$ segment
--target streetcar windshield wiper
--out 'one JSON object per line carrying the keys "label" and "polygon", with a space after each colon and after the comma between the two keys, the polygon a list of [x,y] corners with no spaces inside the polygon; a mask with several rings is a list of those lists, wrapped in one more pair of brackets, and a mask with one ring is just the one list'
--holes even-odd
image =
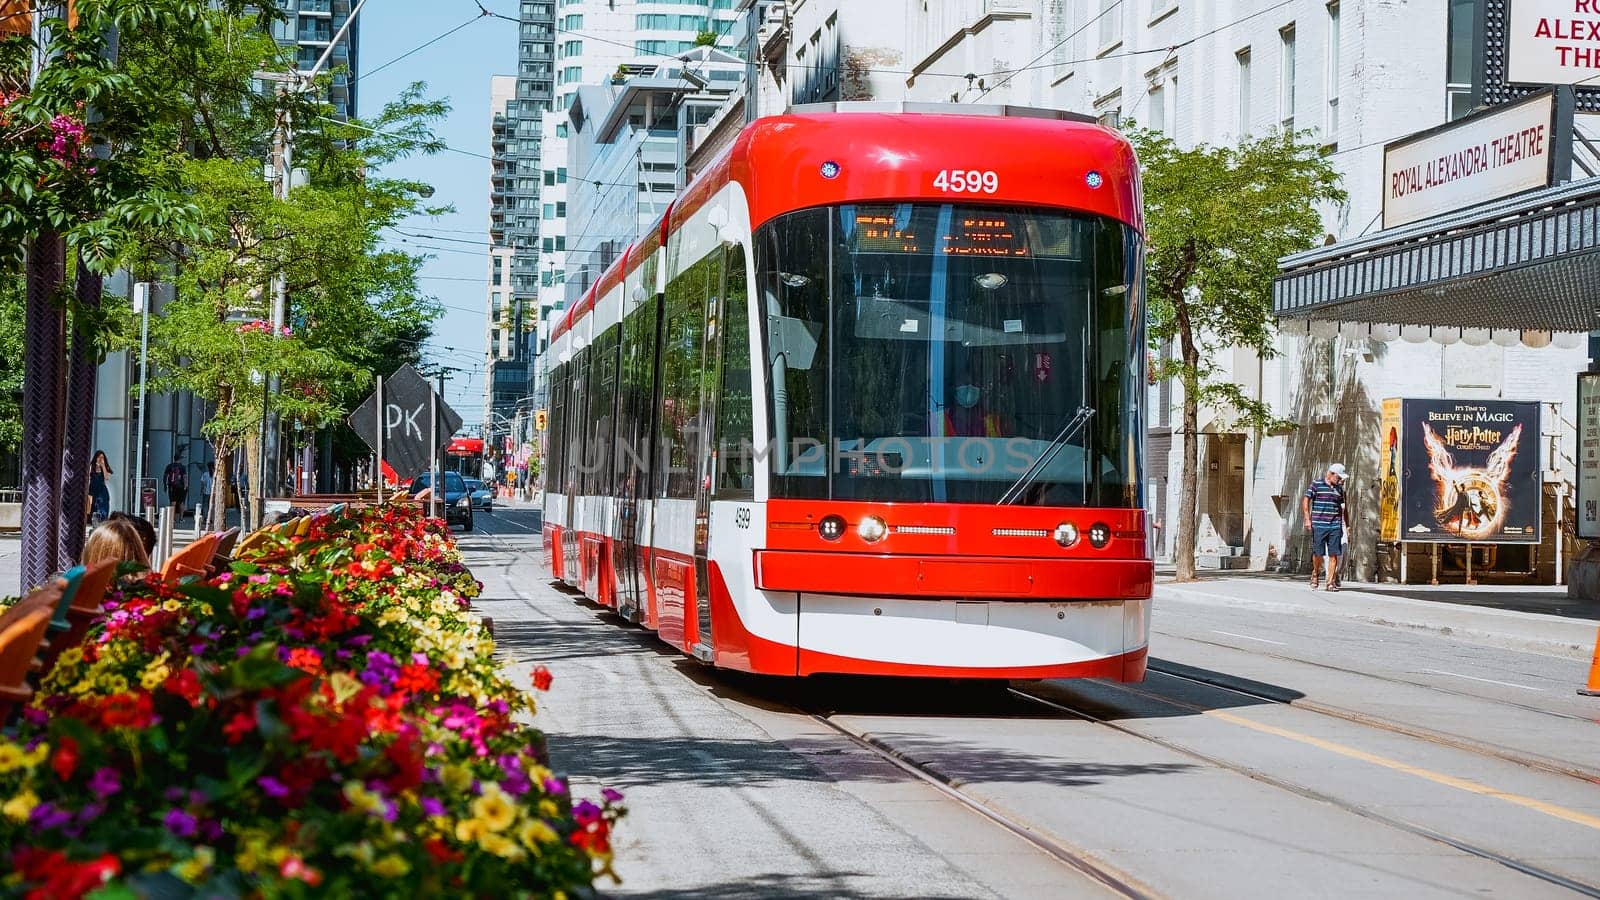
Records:
{"label": "streetcar windshield wiper", "polygon": [[1028,487],[1032,485],[1061,449],[1085,427],[1095,414],[1095,409],[1086,404],[1078,409],[1076,414],[1058,433],[1035,462],[996,500],[996,505],[1007,505],[1014,504]]}

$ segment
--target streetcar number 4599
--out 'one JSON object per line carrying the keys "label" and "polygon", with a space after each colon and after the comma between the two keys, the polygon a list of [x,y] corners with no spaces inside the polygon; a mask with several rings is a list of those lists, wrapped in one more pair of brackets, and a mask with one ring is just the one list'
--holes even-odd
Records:
{"label": "streetcar number 4599", "polygon": [[933,187],[943,191],[957,193],[995,193],[998,188],[998,174],[992,170],[968,170],[953,169],[940,171],[933,180]]}

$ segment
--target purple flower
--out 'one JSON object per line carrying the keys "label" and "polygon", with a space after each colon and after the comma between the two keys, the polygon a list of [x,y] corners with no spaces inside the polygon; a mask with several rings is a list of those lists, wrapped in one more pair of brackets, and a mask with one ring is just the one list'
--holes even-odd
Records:
{"label": "purple flower", "polygon": [[552,777],[546,779],[544,783],[545,793],[552,795],[561,795],[566,793],[566,786],[557,778]]}
{"label": "purple flower", "polygon": [[174,835],[183,838],[191,838],[198,832],[198,822],[194,817],[184,810],[177,808],[168,810],[163,820],[165,827]]}
{"label": "purple flower", "polygon": [[625,798],[621,792],[611,788],[604,788],[600,794],[605,803],[612,805],[619,803]]}
{"label": "purple flower", "polygon": [[509,705],[503,700],[498,698],[488,703],[488,708],[493,712],[502,715],[509,714]]}
{"label": "purple flower", "polygon": [[28,707],[23,712],[23,717],[30,725],[41,726],[47,723],[48,719],[48,714],[42,709],[35,707]]}
{"label": "purple flower", "polygon": [[280,781],[270,776],[262,776],[257,779],[257,783],[266,794],[276,799],[282,799],[290,795],[290,789]]}
{"label": "purple flower", "polygon": [[359,647],[367,644],[373,639],[373,635],[356,635],[346,640],[345,643],[351,646]]}
{"label": "purple flower", "polygon": [[224,830],[220,821],[213,819],[209,819],[200,824],[200,828],[202,835],[206,841],[214,843],[220,840],[224,834]]}
{"label": "purple flower", "polygon": [[429,817],[442,816],[446,815],[447,811],[444,805],[438,800],[432,797],[424,796],[419,799],[419,805],[423,812]]}
{"label": "purple flower", "polygon": [[263,617],[267,614],[267,610],[263,607],[259,606],[253,606],[246,613],[246,620],[255,620]]}
{"label": "purple flower", "polygon": [[120,777],[114,768],[104,767],[95,771],[88,784],[90,791],[98,798],[102,800],[121,791]]}
{"label": "purple flower", "polygon": [[429,665],[429,659],[426,653],[418,651],[412,653],[412,660],[415,664],[422,665]]}
{"label": "purple flower", "polygon": [[573,818],[581,825],[589,825],[601,819],[602,810],[598,806],[587,800],[580,802],[573,807]]}
{"label": "purple flower", "polygon": [[41,802],[34,807],[29,818],[30,824],[41,830],[51,830],[59,828],[71,822],[73,814],[60,809],[50,802]]}
{"label": "purple flower", "polygon": [[95,802],[86,805],[77,812],[76,821],[81,824],[88,824],[103,815],[106,809],[106,804]]}

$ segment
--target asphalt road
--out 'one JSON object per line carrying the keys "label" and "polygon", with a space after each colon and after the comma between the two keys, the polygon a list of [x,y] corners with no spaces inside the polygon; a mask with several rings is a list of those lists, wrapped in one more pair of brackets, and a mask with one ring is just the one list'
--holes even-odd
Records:
{"label": "asphalt road", "polygon": [[498,510],[461,541],[486,589],[481,608],[496,619],[500,647],[517,667],[546,663],[557,677],[538,714],[559,764],[592,790],[608,784],[626,792],[631,809],[618,846],[619,897],[1065,897],[1106,895],[1186,897],[1524,897],[1600,895],[1600,704],[1572,693],[1580,668],[1573,660],[1470,644],[1439,634],[1162,599],[1156,609],[1152,672],[1146,683],[1038,682],[999,687],[838,678],[796,683],[715,672],[676,654],[649,634],[552,585],[541,573],[532,511]]}

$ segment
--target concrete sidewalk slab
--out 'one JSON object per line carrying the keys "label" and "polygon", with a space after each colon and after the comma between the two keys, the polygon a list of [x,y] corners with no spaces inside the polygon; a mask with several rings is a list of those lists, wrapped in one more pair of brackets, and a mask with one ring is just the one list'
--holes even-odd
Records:
{"label": "concrete sidewalk slab", "polygon": [[[1459,600],[1427,600],[1428,588],[1404,586],[1404,593],[1377,586],[1348,585],[1338,592],[1314,591],[1304,584],[1284,579],[1225,575],[1186,583],[1161,582],[1156,585],[1157,600],[1251,609],[1356,621],[1404,629],[1426,631],[1484,645],[1585,660],[1593,653],[1600,619],[1573,613],[1557,615],[1515,609],[1462,604]],[[1560,588],[1518,588],[1517,594],[1556,593]],[[1488,587],[1475,590],[1496,591]]]}

